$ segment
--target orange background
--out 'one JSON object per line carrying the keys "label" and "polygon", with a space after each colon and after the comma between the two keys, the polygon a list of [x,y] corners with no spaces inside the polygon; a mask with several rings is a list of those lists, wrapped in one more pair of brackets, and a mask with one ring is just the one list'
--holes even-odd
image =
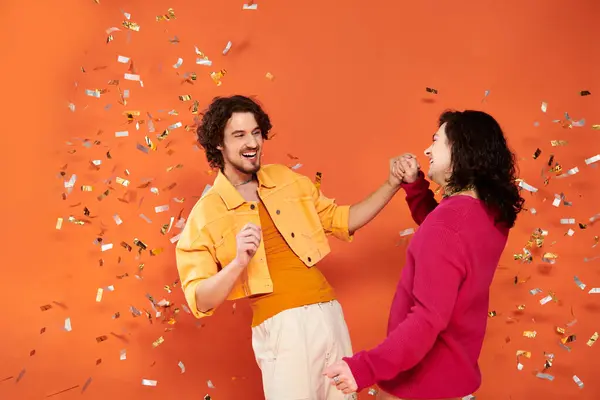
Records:
{"label": "orange background", "polygon": [[[170,295],[163,287],[177,280],[172,246],[168,239],[180,230],[174,228],[164,237],[160,227],[182,210],[185,217],[211,177],[203,153],[194,150],[194,132],[177,129],[159,143],[154,135],[180,120],[185,126],[194,122],[179,95],[190,94],[204,108],[214,95],[256,94],[272,117],[276,137],[267,144],[265,161],[304,165],[299,171],[313,178],[316,171],[323,172],[322,190],[342,203],[357,202],[386,179],[387,159],[406,151],[421,152],[428,145],[437,117],[444,108],[477,108],[493,113],[505,129],[520,159],[521,177],[541,190],[534,195],[524,193],[536,216],[524,212],[512,234],[492,288],[491,309],[499,314],[490,320],[481,360],[484,380],[478,399],[599,399],[600,344],[585,344],[599,327],[600,295],[587,294],[589,287],[600,287],[600,259],[584,262],[584,257],[599,256],[599,248],[592,248],[598,225],[565,236],[559,218],[576,218],[579,223],[599,212],[598,168],[585,165],[583,160],[600,153],[600,133],[590,125],[600,123],[597,39],[600,2],[530,1],[395,2],[348,0],[343,2],[305,0],[300,2],[259,1],[258,11],[242,11],[242,1],[20,1],[2,5],[2,316],[0,351],[0,399],[38,399],[80,385],[54,398],[78,398],[87,379],[93,378],[83,395],[89,398],[199,399],[208,393],[215,399],[261,399],[261,380],[251,350],[248,305],[239,301],[235,310],[229,302],[217,312],[217,316],[197,322],[182,309],[174,326],[130,314],[129,306],[152,311],[145,295],[170,300],[181,309],[183,297],[179,286]],[[350,245],[332,241],[334,253],[320,265],[339,293],[356,350],[373,346],[384,337],[389,306],[404,259],[406,244],[397,233],[414,225],[400,194]],[[511,255],[520,252],[535,227],[549,230],[543,249],[560,255],[554,266],[542,262],[539,249],[533,263],[520,265]],[[121,113],[135,109],[161,119],[151,137],[159,148],[146,155],[135,148],[147,134],[147,123],[137,131]],[[552,152],[565,170],[578,166],[580,173],[563,180],[552,179],[545,188],[540,173]],[[150,248],[164,248],[164,252],[151,258],[146,250],[139,260],[118,244],[141,238]],[[106,28],[122,25],[122,9],[141,25],[141,31],[128,33],[124,28],[106,45]],[[122,80],[128,65],[117,63],[117,54],[131,57],[145,85]],[[577,319],[568,332],[578,335],[569,352],[560,346],[555,328]],[[544,352],[555,353],[552,383],[534,376],[544,366]],[[117,200],[126,189],[114,182],[115,175],[129,179],[137,198],[128,204]],[[78,177],[74,191],[62,201],[63,181],[57,174],[66,163],[66,180],[75,172]],[[573,119],[587,118],[586,126],[565,129],[553,122],[568,111]],[[131,89],[127,107],[119,105],[116,86],[107,86],[109,79],[120,79],[122,89]],[[195,65],[194,44],[214,62],[212,67]],[[91,210],[90,223],[80,227],[65,220],[71,215],[83,219],[83,208]],[[101,253],[94,241],[104,225],[104,243],[114,243],[114,249]],[[532,351],[532,359],[523,359],[524,371],[516,371],[515,351]],[[564,193],[573,206],[551,207],[554,194]],[[226,68],[222,86],[216,87],[208,73]],[[184,72],[197,72],[198,80],[193,85],[181,84]],[[99,100],[85,95],[84,89],[109,89]],[[105,291],[101,303],[95,302],[96,288],[114,285],[114,292]],[[540,306],[538,300],[552,290],[559,301]],[[171,6],[178,19],[155,22]],[[111,177],[113,192],[102,201],[97,200]],[[137,189],[145,177],[161,192]],[[153,207],[170,203],[170,211],[156,215]],[[568,146],[551,148],[549,140],[568,140]],[[141,386],[142,378],[158,380],[156,388]],[[589,286],[582,292],[572,278],[576,275]],[[522,330],[537,330],[537,338],[523,338]],[[135,278],[139,262],[145,263],[142,280]],[[63,331],[64,318],[71,317],[72,332]],[[576,373],[586,386],[580,390],[571,378]],[[226,57],[220,53],[229,39],[234,43]],[[115,138],[114,131],[129,130],[129,138]],[[90,168],[90,160],[102,159],[98,171]],[[89,149],[79,139],[101,141]],[[94,185],[94,192],[81,192],[80,185]],[[426,85],[440,90],[437,96],[425,92]],[[117,227],[112,218],[118,212],[124,223]],[[179,70],[172,67],[179,56],[185,60]],[[528,290],[539,287],[545,292],[534,297]],[[61,230],[55,230],[56,218],[65,219]],[[538,146],[543,154],[536,161],[531,158]],[[165,342],[156,348],[151,344],[162,335]],[[126,348],[127,360],[119,361],[119,351]],[[592,96],[579,97],[579,90],[591,90]],[[548,113],[539,110],[542,101],[548,102]],[[142,212],[153,221],[150,225],[138,216]],[[166,167],[183,164],[183,168],[166,172]],[[42,312],[39,306],[52,303],[53,308]],[[525,304],[526,310],[516,314],[516,305]],[[108,340],[98,343],[94,338],[107,334]]]}

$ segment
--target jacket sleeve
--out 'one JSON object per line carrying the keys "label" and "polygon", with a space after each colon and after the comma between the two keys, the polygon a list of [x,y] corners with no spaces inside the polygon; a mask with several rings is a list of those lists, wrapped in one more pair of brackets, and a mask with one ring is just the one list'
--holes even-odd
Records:
{"label": "jacket sleeve", "polygon": [[311,193],[314,203],[316,211],[326,234],[331,234],[338,239],[349,242],[353,240],[353,235],[350,235],[349,230],[349,216],[350,206],[348,205],[341,206],[336,204],[335,199],[331,199],[324,196],[322,192],[311,182],[309,178],[305,177],[311,188]]}
{"label": "jacket sleeve", "polygon": [[215,310],[210,310],[206,312],[199,311],[197,307],[195,292],[197,285],[206,279],[214,275],[218,272],[218,266],[214,250],[214,244],[206,231],[205,227],[200,224],[194,213],[198,211],[194,208],[182,232],[176,247],[176,262],[182,288],[184,292],[186,300],[191,311],[196,318],[200,318],[212,315]]}

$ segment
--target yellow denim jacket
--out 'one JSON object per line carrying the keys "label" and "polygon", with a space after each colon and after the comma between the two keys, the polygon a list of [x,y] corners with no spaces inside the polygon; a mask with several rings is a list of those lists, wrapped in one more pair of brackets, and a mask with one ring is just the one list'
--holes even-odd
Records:
{"label": "yellow denim jacket", "polygon": [[[212,187],[204,194],[192,209],[176,247],[176,261],[183,291],[192,313],[198,318],[211,315],[214,309],[204,313],[197,310],[195,294],[196,286],[228,265],[236,256],[236,235],[248,222],[261,226],[256,202],[247,202],[220,171]],[[326,198],[307,177],[299,174],[283,165],[265,165],[258,172],[258,194],[280,232],[295,253],[308,267],[312,267],[331,251],[326,235],[332,234],[341,240],[352,241],[348,230],[349,206],[338,206],[333,199]],[[254,295],[274,292],[266,260],[263,241],[246,269],[240,276],[227,300],[233,300]]]}

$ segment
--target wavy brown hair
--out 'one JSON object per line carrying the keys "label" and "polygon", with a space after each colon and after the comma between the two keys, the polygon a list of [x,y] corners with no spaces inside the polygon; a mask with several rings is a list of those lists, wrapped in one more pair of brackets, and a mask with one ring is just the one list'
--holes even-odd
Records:
{"label": "wavy brown hair", "polygon": [[453,190],[460,190],[471,186],[475,187],[479,197],[497,215],[496,222],[505,224],[509,228],[514,226],[518,213],[522,211],[524,200],[521,196],[519,187],[515,181],[517,172],[515,156],[508,146],[503,132],[498,122],[491,116],[485,112],[469,110],[461,111],[450,111],[443,112],[438,121],[440,127],[445,123],[445,130],[451,149],[452,172],[447,183],[448,187]]}
{"label": "wavy brown hair", "polygon": [[268,140],[270,131],[272,127],[269,117],[258,103],[258,102],[248,97],[240,95],[235,95],[228,97],[216,97],[203,114],[202,118],[196,132],[198,141],[204,150],[209,164],[212,168],[218,168],[222,170],[224,167],[224,161],[221,151],[217,147],[223,145],[225,127],[232,114],[238,112],[249,112],[253,114],[260,129],[263,139]]}

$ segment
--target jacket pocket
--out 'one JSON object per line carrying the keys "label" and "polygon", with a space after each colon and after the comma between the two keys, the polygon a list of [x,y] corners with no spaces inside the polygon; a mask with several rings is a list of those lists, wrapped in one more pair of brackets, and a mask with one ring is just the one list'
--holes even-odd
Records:
{"label": "jacket pocket", "polygon": [[217,259],[222,269],[235,259],[237,253],[236,238],[236,229],[231,228],[224,231],[221,235],[221,237],[214,246]]}

